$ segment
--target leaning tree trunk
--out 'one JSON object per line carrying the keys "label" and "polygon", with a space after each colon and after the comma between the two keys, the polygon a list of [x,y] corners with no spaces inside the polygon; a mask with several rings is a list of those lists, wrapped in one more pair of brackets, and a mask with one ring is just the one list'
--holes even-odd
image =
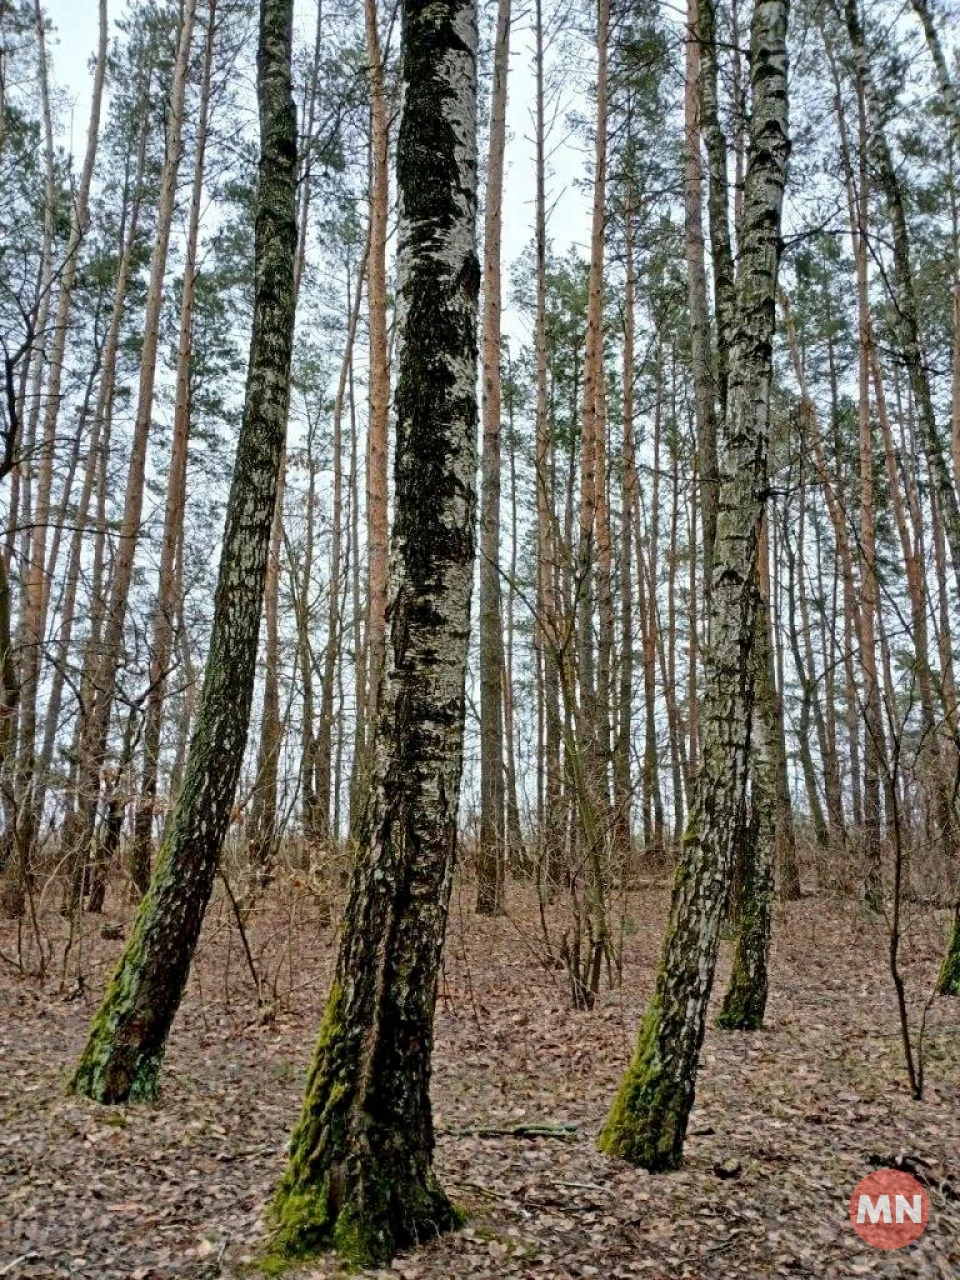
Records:
{"label": "leaning tree trunk", "polygon": [[602,1149],[653,1170],[676,1168],[681,1161],[717,954],[720,923],[729,884],[735,834],[744,803],[752,712],[754,627],[756,611],[756,557],[767,488],[767,441],[781,208],[788,152],[787,111],[786,0],[758,0],[753,14],[750,57],[753,98],[734,326],[729,352],[728,400],[721,448],[717,537],[715,547],[703,708],[703,750],[698,792],[689,818],[677,871],[671,913],[655,993],[646,1013],[635,1052],[601,1138]]}
{"label": "leaning tree trunk", "polygon": [[390,645],[377,735],[374,785],[350,889],[336,971],[308,1082],[303,1112],[292,1138],[290,1162],[273,1204],[275,1254],[289,1259],[333,1247],[356,1266],[385,1264],[398,1249],[455,1226],[458,1216],[440,1187],[432,1168],[434,1139],[429,1089],[435,999],[454,860],[463,745],[466,668],[473,569],[476,443],[476,319],[479,271],[474,242],[476,209],[476,12],[473,0],[406,0],[403,38],[403,107],[398,144],[399,246],[397,424]]}
{"label": "leaning tree trunk", "polygon": [[295,247],[296,122],[291,90],[292,0],[262,0],[258,60],[261,148],[256,220],[254,318],[243,419],[227,512],[209,652],[200,705],[181,792],[159,852],[155,874],[140,907],[129,942],[92,1027],[71,1085],[74,1092],[105,1102],[154,1098],[167,1035],[184,989],[228,823],[247,738],[269,541],[286,424],[294,314],[293,266]]}

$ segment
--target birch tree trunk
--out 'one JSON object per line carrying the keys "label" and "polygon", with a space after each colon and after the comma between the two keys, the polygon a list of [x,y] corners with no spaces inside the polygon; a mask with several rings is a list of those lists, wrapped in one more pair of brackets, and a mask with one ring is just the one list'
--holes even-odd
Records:
{"label": "birch tree trunk", "polygon": [[751,728],[749,770],[751,793],[749,812],[742,825],[742,838],[746,847],[739,905],[739,927],[730,978],[717,1024],[729,1030],[754,1030],[762,1027],[768,989],[767,960],[772,913],[777,812],[772,802],[776,796],[775,752],[776,708],[769,703],[774,694],[769,614],[765,602],[758,598],[755,608],[752,662],[755,708]]}
{"label": "birch tree trunk", "polygon": [[283,734],[280,703],[279,642],[279,592],[281,573],[281,546],[283,538],[283,500],[287,463],[285,447],[281,459],[268,550],[264,590],[263,622],[264,640],[263,650],[264,688],[255,779],[246,824],[246,838],[250,862],[263,876],[272,861],[277,838],[278,766]]}
{"label": "birch tree trunk", "polygon": [[150,886],[142,901],[126,949],[93,1023],[71,1085],[73,1091],[106,1103],[155,1097],[168,1032],[184,990],[229,820],[248,732],[269,540],[286,426],[295,305],[293,275],[296,240],[296,121],[291,89],[292,0],[261,0],[258,59],[261,154],[256,208],[254,312],[244,411],[227,511],[208,660],[182,790],[164,837]]}
{"label": "birch tree trunk", "polygon": [[397,422],[389,657],[377,734],[375,782],[352,876],[335,975],[308,1080],[303,1112],[290,1143],[290,1160],[273,1205],[275,1253],[289,1259],[336,1247],[350,1266],[383,1265],[399,1249],[453,1227],[459,1218],[432,1172],[433,1130],[429,1091],[434,1009],[454,861],[463,745],[465,681],[474,554],[476,438],[476,315],[480,272],[475,249],[476,193],[476,10],[472,0],[406,0],[403,17],[403,103],[398,144],[399,248]]}
{"label": "birch tree trunk", "polygon": [[753,656],[755,707],[751,730],[750,759],[751,797],[746,839],[748,851],[739,906],[740,924],[729,983],[717,1025],[732,1030],[756,1030],[763,1026],[768,988],[768,960],[775,877],[779,870],[785,898],[799,898],[799,876],[796,864],[792,805],[788,782],[782,710],[774,660],[771,593],[767,521],[762,525],[758,552],[757,593]]}
{"label": "birch tree trunk", "polygon": [[786,0],[758,0],[752,19],[750,65],[753,98],[734,326],[731,337],[727,410],[721,448],[718,517],[703,705],[702,762],[698,791],[685,832],[656,989],[643,1022],[637,1047],[601,1138],[602,1149],[653,1170],[675,1168],[681,1161],[717,954],[720,922],[728,888],[737,821],[744,805],[752,710],[757,547],[767,490],[767,441],[781,210],[789,146],[787,128]]}
{"label": "birch tree trunk", "polygon": [[481,763],[480,829],[477,863],[477,913],[497,916],[504,911],[506,844],[503,723],[503,650],[500,576],[501,416],[501,282],[500,265],[504,161],[511,10],[511,0],[499,0],[494,57],[492,103],[485,203],[482,360],[482,425],[479,598],[480,735]]}

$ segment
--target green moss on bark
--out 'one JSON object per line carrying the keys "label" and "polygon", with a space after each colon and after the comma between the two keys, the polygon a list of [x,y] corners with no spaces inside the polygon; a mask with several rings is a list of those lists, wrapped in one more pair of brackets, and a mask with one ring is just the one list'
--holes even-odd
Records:
{"label": "green moss on bark", "polygon": [[226,515],[212,629],[200,701],[183,783],[147,894],[142,901],[130,941],[93,1024],[70,1088],[103,1103],[155,1099],[166,1039],[184,991],[230,817],[248,732],[269,543],[288,413],[289,377],[295,311],[294,266],[296,243],[296,117],[291,88],[292,0],[261,0],[258,48],[258,95],[261,129],[261,156],[256,204],[254,318],[244,409]]}
{"label": "green moss on bark", "polygon": [[769,859],[769,848],[760,848],[759,840],[772,841],[772,831],[766,831],[769,824],[761,823],[761,831],[753,833],[748,854],[748,862],[742,895],[741,925],[737,938],[732,970],[717,1025],[725,1030],[759,1030],[763,1024],[768,991],[767,961],[769,944],[773,887],[772,865]]}
{"label": "green moss on bark", "polygon": [[309,1076],[303,1114],[291,1139],[290,1160],[268,1215],[273,1231],[267,1262],[293,1264],[333,1250],[347,1269],[384,1265],[400,1250],[460,1226],[464,1218],[446,1196],[430,1168],[411,1163],[401,1141],[393,1144],[375,1128],[365,1108],[359,1107],[347,1079],[345,1047],[349,1039],[342,985],[335,981],[329,996]]}
{"label": "green moss on bark", "polygon": [[645,1015],[634,1056],[624,1076],[598,1143],[602,1151],[654,1172],[670,1171],[680,1168],[688,1108],[670,1075],[663,1069],[658,1046],[661,1013],[659,1004],[655,1001]]}
{"label": "green moss on bark", "polygon": [[335,1208],[343,1193],[336,1178],[328,1176],[319,1188],[297,1186],[286,1178],[278,1191],[270,1214],[273,1232],[266,1265],[292,1264],[313,1259],[328,1251],[335,1251],[342,1266],[351,1271],[388,1264],[398,1251],[460,1227],[465,1217],[449,1200],[431,1173],[426,1186],[411,1186],[404,1191],[385,1174],[381,1179],[369,1178],[369,1169],[363,1204],[353,1202]]}
{"label": "green moss on bark", "polygon": [[[151,937],[154,932],[153,896],[148,894],[142,902],[136,926],[110,982],[103,1002],[91,1025],[87,1042],[69,1087],[70,1092],[108,1105],[127,1101],[147,1103],[157,1101],[166,1035],[156,1044],[156,1037],[145,1037],[138,1033],[143,1020],[136,1017],[137,999],[143,997],[142,977],[147,964]],[[157,882],[161,877],[163,868],[158,868]]]}
{"label": "green moss on bark", "polygon": [[745,983],[732,978],[717,1020],[717,1027],[728,1030],[760,1030],[763,1025],[763,1009],[757,1007],[755,992]]}

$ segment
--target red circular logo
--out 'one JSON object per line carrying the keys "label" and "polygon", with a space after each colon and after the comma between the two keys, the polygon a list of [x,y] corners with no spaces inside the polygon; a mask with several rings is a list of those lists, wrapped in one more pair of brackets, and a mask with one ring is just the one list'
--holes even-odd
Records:
{"label": "red circular logo", "polygon": [[929,1216],[929,1198],[925,1189],[917,1179],[902,1171],[888,1168],[879,1170],[867,1176],[855,1188],[850,1199],[849,1210],[851,1223],[859,1236],[870,1245],[885,1250],[899,1249],[917,1239],[925,1229]]}

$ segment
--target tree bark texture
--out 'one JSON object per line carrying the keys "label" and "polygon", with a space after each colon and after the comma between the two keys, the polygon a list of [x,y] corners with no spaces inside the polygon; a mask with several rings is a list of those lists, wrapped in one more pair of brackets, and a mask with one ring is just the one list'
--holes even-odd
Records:
{"label": "tree bark texture", "polygon": [[450,1228],[459,1220],[431,1169],[434,1139],[429,1090],[434,1008],[455,854],[457,809],[462,766],[466,669],[475,542],[477,300],[480,274],[476,251],[476,10],[472,0],[407,0],[403,16],[403,99],[397,160],[400,197],[395,493],[388,662],[381,704],[372,795],[354,868],[333,984],[308,1080],[304,1108],[292,1138],[290,1161],[273,1206],[276,1254],[290,1259],[333,1246],[353,1265],[382,1265],[399,1249]]}
{"label": "tree bark texture", "polygon": [[291,89],[292,0],[261,0],[258,63],[261,151],[256,217],[254,317],[243,418],[227,511],[208,660],[182,790],[159,852],[156,870],[138,911],[132,934],[90,1032],[72,1083],[72,1091],[106,1102],[154,1098],[167,1035],[184,989],[228,823],[247,738],[269,542],[286,427],[295,303],[293,273],[296,238],[296,121]]}
{"label": "tree bark texture", "polygon": [[754,630],[757,607],[756,559],[767,488],[767,441],[781,208],[788,155],[786,38],[788,7],[784,0],[757,0],[752,21],[750,63],[753,98],[734,326],[730,345],[727,407],[721,444],[718,514],[703,705],[702,764],[698,790],[688,821],[676,875],[670,919],[654,996],[644,1018],[637,1047],[600,1140],[602,1148],[652,1170],[675,1168],[681,1162],[716,959],[721,918],[729,884],[734,838],[744,805],[752,712]]}

